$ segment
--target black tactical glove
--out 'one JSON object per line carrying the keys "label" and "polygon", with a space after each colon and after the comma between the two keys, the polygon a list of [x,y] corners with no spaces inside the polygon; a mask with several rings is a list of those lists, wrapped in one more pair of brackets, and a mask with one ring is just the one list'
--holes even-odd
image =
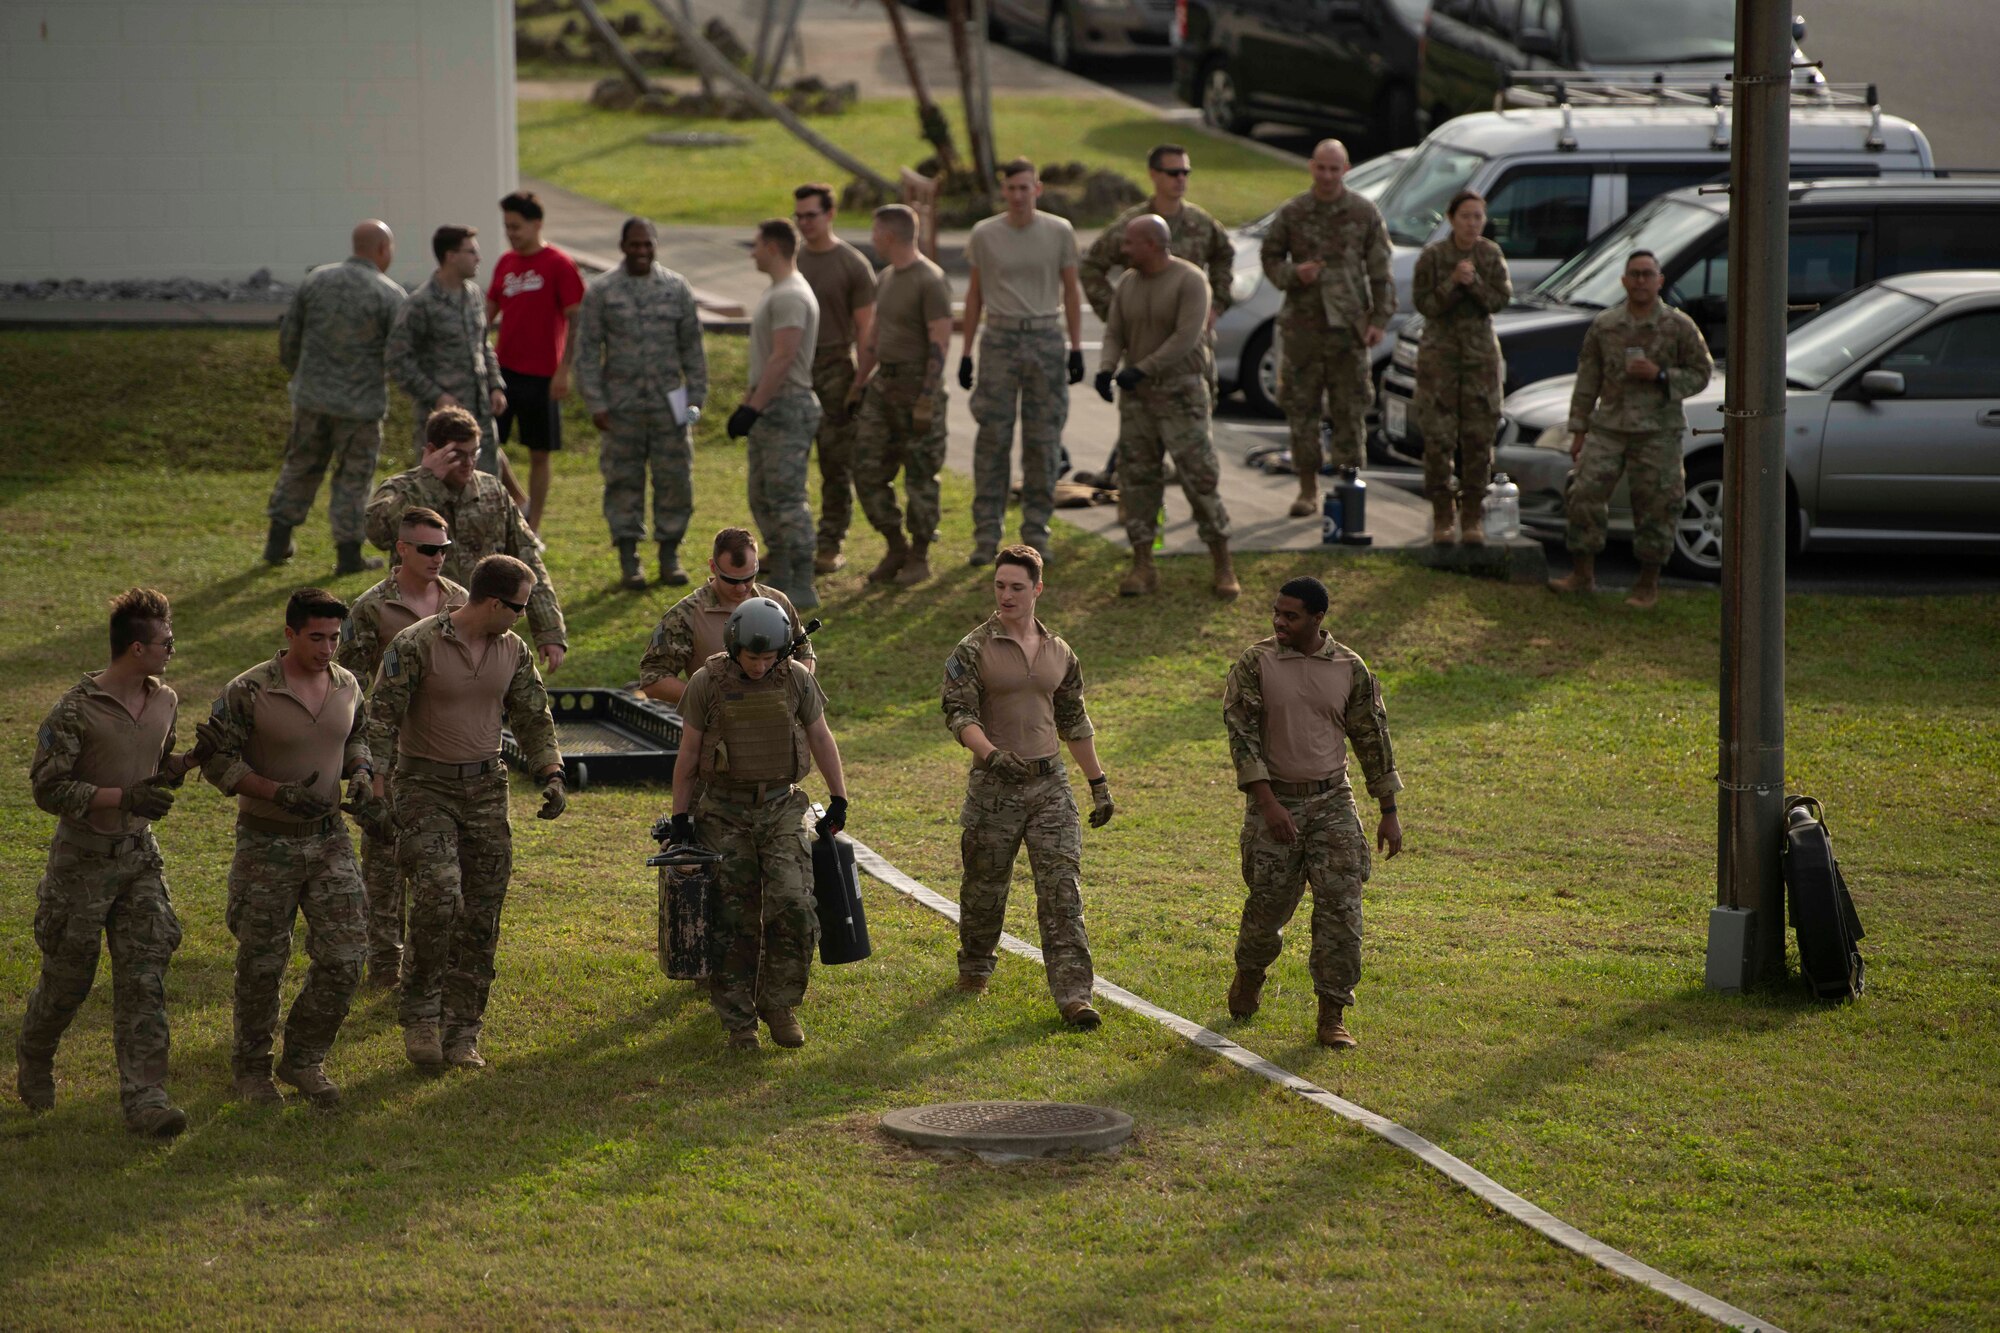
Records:
{"label": "black tactical glove", "polygon": [[672,816],[669,822],[670,830],[668,838],[669,844],[676,846],[696,844],[696,835],[691,813],[683,812]]}
{"label": "black tactical glove", "polygon": [[124,812],[149,821],[157,820],[165,816],[173,806],[175,799],[174,792],[155,782],[144,782],[125,788],[118,807]]}
{"label": "black tactical glove", "polygon": [[317,769],[303,780],[279,785],[272,797],[273,802],[301,820],[317,819],[331,813],[335,807],[335,801],[311,790],[320,777]]}
{"label": "black tactical glove", "polygon": [[848,810],[848,799],[843,796],[832,796],[816,827],[816,832],[819,836],[830,838],[844,829]]}
{"label": "black tactical glove", "polygon": [[1069,351],[1067,360],[1068,384],[1074,385],[1082,382],[1086,375],[1084,356],[1080,349],[1073,349]]}
{"label": "black tactical glove", "polygon": [[1094,384],[1097,393],[1107,402],[1115,402],[1112,388],[1114,377],[1113,373],[1109,371],[1099,371],[1095,377]]}
{"label": "black tactical glove", "polygon": [[731,415],[727,423],[726,431],[729,438],[734,439],[746,438],[762,414],[745,403],[737,408]]}
{"label": "black tactical glove", "polygon": [[958,379],[961,389],[969,391],[973,388],[974,377],[973,362],[971,355],[963,355],[960,360],[958,368]]}
{"label": "black tactical glove", "polygon": [[555,820],[565,811],[567,802],[566,789],[562,773],[558,771],[546,778],[542,791],[543,803],[536,813],[537,818],[543,820]]}
{"label": "black tactical glove", "polygon": [[1087,820],[1092,828],[1100,828],[1109,822],[1115,813],[1115,806],[1110,795],[1108,785],[1108,777],[1103,775],[1089,781],[1089,789],[1092,800],[1092,810]]}
{"label": "black tactical glove", "polygon": [[1026,761],[1010,751],[997,748],[989,753],[982,765],[989,774],[1016,781],[1024,781],[1031,776]]}
{"label": "black tactical glove", "polygon": [[1146,373],[1138,368],[1128,366],[1117,374],[1115,378],[1118,388],[1128,392],[1137,388],[1139,384],[1146,379]]}

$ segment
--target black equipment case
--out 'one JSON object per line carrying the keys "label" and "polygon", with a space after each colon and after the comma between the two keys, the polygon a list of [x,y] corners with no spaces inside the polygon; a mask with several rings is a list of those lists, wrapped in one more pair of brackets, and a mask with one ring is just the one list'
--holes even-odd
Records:
{"label": "black equipment case", "polygon": [[1801,969],[1817,999],[1844,1000],[1859,997],[1865,986],[1865,964],[1857,947],[1864,933],[1832,849],[1820,802],[1806,795],[1788,800],[1784,827],[1783,876],[1787,888],[1788,910],[1797,939]]}
{"label": "black equipment case", "polygon": [[853,846],[834,836],[816,836],[811,840],[816,906],[820,927],[820,961],[828,966],[865,960],[872,952],[859,885]]}
{"label": "black equipment case", "polygon": [[[582,792],[594,783],[672,782],[683,727],[678,713],[666,704],[620,688],[583,688],[549,690],[550,709],[562,757],[564,781],[571,792]],[[529,762],[510,731],[502,731],[502,755],[509,765],[525,772]]]}

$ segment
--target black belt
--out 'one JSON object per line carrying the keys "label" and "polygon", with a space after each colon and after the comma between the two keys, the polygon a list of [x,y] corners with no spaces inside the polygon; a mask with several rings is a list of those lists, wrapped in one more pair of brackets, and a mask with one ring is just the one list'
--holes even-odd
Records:
{"label": "black belt", "polygon": [[713,798],[725,803],[759,805],[787,795],[795,788],[791,780],[772,780],[766,782],[743,784],[734,784],[709,782],[704,785],[701,793],[704,798]]}
{"label": "black belt", "polygon": [[1288,782],[1271,779],[1269,785],[1274,794],[1294,798],[1314,796],[1335,789],[1339,784],[1337,779],[1327,779],[1304,782]]}
{"label": "black belt", "polygon": [[109,835],[76,828],[66,823],[58,823],[56,839],[91,855],[114,856],[142,846],[150,837],[150,831],[131,834]]}
{"label": "black belt", "polygon": [[315,819],[299,822],[273,819],[240,812],[238,816],[239,826],[267,835],[285,837],[316,837],[328,835],[341,825],[338,814],[331,814]]}
{"label": "black belt", "polygon": [[456,764],[439,762],[406,755],[398,755],[396,772],[442,778],[468,778],[482,776],[493,771],[502,763],[498,757],[472,763]]}
{"label": "black belt", "polygon": [[1044,329],[1055,330],[1063,316],[1059,314],[1019,317],[997,317],[988,312],[985,316],[985,322],[988,328],[1006,331],[1035,331]]}

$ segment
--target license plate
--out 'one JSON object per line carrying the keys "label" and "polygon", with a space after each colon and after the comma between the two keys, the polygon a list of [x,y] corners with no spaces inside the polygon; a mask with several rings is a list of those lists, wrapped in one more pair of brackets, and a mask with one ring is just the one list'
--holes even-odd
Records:
{"label": "license plate", "polygon": [[1385,394],[1384,413],[1384,430],[1386,435],[1395,440],[1402,440],[1407,434],[1407,404],[1401,398]]}

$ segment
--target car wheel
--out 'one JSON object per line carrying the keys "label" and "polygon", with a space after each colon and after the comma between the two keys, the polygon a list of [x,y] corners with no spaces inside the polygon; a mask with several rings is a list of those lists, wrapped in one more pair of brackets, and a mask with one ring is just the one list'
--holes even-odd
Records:
{"label": "car wheel", "polygon": [[1272,324],[1267,323],[1252,334],[1245,344],[1238,367],[1238,383],[1247,407],[1256,414],[1267,417],[1282,417],[1283,413],[1277,401],[1278,359]]}
{"label": "car wheel", "polygon": [[1225,64],[1217,63],[1209,68],[1203,80],[1201,104],[1203,120],[1209,127],[1225,133],[1243,134],[1251,127],[1252,122],[1243,115],[1241,95],[1233,76]]}
{"label": "car wheel", "polygon": [[1079,60],[1076,49],[1075,21],[1068,5],[1059,3],[1052,10],[1046,34],[1046,39],[1051,63],[1065,70],[1076,70]]}
{"label": "car wheel", "polygon": [[1719,580],[1722,568],[1723,477],[1721,459],[1715,455],[1697,461],[1687,472],[1685,494],[1680,515],[1676,521],[1668,571],[1676,576],[1714,582]]}

